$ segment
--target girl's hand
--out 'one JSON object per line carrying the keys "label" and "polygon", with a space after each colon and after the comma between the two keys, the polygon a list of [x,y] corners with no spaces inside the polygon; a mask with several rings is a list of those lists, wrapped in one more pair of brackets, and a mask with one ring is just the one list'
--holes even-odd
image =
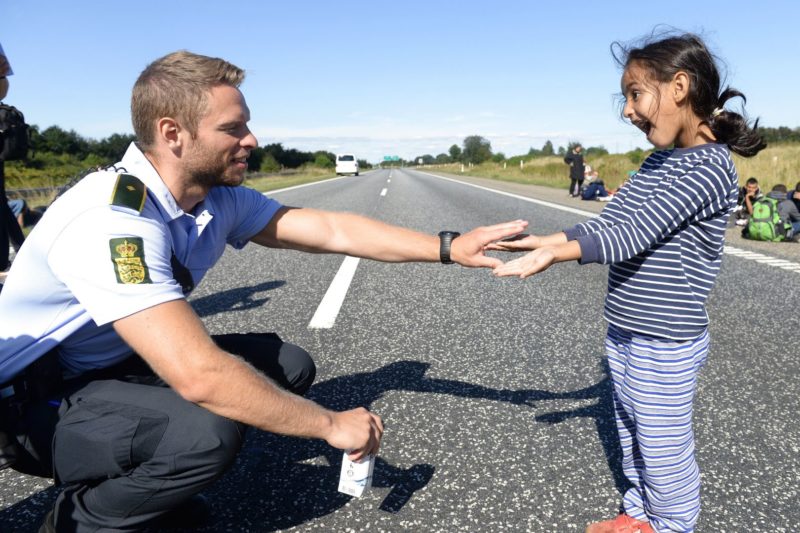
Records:
{"label": "girl's hand", "polygon": [[541,246],[541,238],[535,235],[519,234],[518,235],[486,245],[484,249],[487,250],[492,250],[513,252],[535,250]]}
{"label": "girl's hand", "polygon": [[529,253],[524,256],[496,267],[493,271],[494,275],[501,277],[506,276],[517,276],[524,278],[543,271],[550,267],[555,261],[556,257],[553,248],[549,247],[537,249]]}

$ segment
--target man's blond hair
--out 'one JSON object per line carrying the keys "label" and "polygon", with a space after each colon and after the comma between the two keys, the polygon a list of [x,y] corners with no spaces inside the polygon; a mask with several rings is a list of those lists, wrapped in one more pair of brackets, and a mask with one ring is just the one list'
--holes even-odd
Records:
{"label": "man's blond hair", "polygon": [[246,76],[243,70],[224,60],[196,54],[186,51],[177,51],[152,62],[140,75],[133,88],[131,103],[132,122],[138,144],[143,151],[149,151],[154,147],[156,135],[156,123],[161,118],[170,117],[176,120],[195,138],[199,122],[207,111],[208,93],[214,86],[227,85],[238,88]]}

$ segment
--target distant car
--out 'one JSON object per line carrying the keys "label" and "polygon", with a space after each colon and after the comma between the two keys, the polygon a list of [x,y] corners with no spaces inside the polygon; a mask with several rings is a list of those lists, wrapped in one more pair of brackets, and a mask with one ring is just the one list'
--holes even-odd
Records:
{"label": "distant car", "polygon": [[359,176],[359,166],[356,157],[352,154],[338,154],[336,157],[335,171],[337,175],[352,174]]}

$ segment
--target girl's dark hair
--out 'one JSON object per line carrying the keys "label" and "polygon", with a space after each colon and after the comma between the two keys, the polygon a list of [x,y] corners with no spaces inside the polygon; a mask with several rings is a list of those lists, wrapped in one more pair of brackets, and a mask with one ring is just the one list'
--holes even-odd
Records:
{"label": "girl's dark hair", "polygon": [[614,42],[611,46],[611,51],[614,58],[623,69],[635,62],[648,70],[653,80],[661,83],[671,81],[676,73],[680,71],[686,72],[690,78],[689,101],[695,114],[703,119],[720,142],[727,144],[732,151],[745,157],[751,157],[767,146],[762,137],[757,131],[758,119],[750,127],[746,116],[723,108],[728,99],[739,97],[746,103],[745,95],[729,86],[720,92],[721,79],[715,59],[700,37],[689,33],[667,36],[653,34],[646,39],[644,43],[635,46]]}

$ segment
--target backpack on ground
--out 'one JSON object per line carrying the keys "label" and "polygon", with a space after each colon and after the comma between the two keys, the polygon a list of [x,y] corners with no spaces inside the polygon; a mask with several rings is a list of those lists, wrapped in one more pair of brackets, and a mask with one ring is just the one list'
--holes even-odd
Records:
{"label": "backpack on ground", "polygon": [[23,114],[15,107],[0,103],[0,160],[6,161],[21,160],[26,158],[29,147],[29,125],[25,123]]}
{"label": "backpack on ground", "polygon": [[778,242],[785,240],[789,235],[788,227],[791,227],[783,222],[777,208],[778,200],[766,196],[757,200],[753,205],[753,212],[746,227],[746,237],[755,240]]}

